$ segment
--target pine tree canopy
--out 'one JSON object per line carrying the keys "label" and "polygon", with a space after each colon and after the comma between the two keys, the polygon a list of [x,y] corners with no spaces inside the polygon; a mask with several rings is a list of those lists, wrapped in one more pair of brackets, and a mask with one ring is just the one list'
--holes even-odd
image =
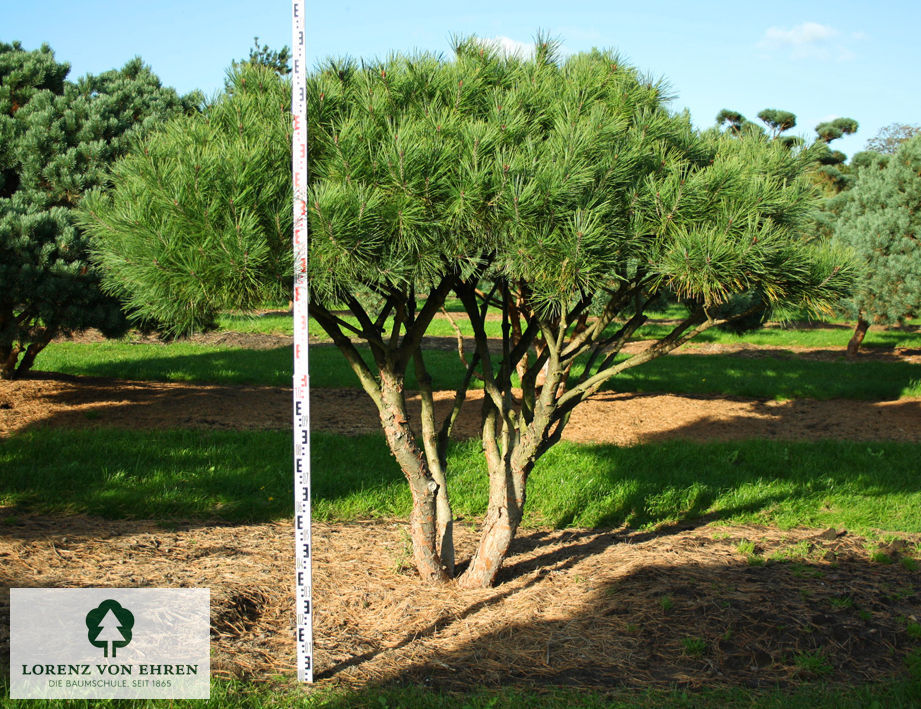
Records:
{"label": "pine tree canopy", "polygon": [[98,273],[88,260],[86,235],[73,222],[72,211],[86,191],[104,182],[109,164],[160,120],[195,109],[200,96],[181,98],[171,89],[163,88],[155,75],[137,58],[120,69],[68,82],[69,65],[56,62],[49,47],[27,52],[19,43],[0,44],[0,285],[0,376],[9,377],[28,370],[40,350],[57,334],[96,326],[106,332],[116,332],[126,325],[117,301],[100,293]]}
{"label": "pine tree canopy", "polygon": [[821,140],[827,142],[855,133],[858,129],[858,124],[856,120],[842,117],[826,122],[821,123],[815,127],[816,132]]}
{"label": "pine tree canopy", "polygon": [[[313,300],[327,304],[343,303],[358,287],[381,293],[433,287],[446,277],[465,279],[487,271],[528,284],[532,303],[544,312],[558,312],[574,299],[643,277],[652,290],[671,290],[683,299],[715,308],[740,293],[757,292],[768,304],[803,302],[819,307],[840,295],[845,281],[832,256],[800,238],[817,202],[805,174],[817,156],[810,150],[791,150],[755,135],[743,140],[695,133],[687,118],[666,112],[661,87],[646,80],[614,54],[595,51],[561,62],[507,58],[469,40],[451,61],[430,55],[395,56],[375,66],[333,61],[309,78],[310,230],[309,273]],[[87,199],[83,223],[93,231],[107,289],[125,299],[131,312],[182,332],[209,325],[217,308],[250,305],[286,286],[289,176],[284,157],[286,83],[259,66],[236,66],[229,92],[202,115],[185,118],[151,135],[143,146],[115,166],[112,191]]]}
{"label": "pine tree canopy", "polygon": [[890,324],[921,314],[921,194],[921,135],[907,140],[888,160],[877,160],[861,167],[854,188],[841,195],[844,202],[835,230],[835,239],[855,251],[859,264],[857,288],[849,303],[852,315],[872,323]]}
{"label": "pine tree canopy", "polygon": [[771,129],[774,136],[780,135],[779,134],[796,126],[796,116],[792,112],[776,109],[765,109],[757,114],[759,119],[767,125]]}

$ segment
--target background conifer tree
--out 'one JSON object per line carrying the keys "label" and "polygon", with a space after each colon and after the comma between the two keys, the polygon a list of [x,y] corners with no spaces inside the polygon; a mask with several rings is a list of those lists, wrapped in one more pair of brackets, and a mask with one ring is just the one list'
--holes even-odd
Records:
{"label": "background conifer tree", "polygon": [[165,118],[195,110],[202,98],[197,95],[181,98],[171,89],[162,87],[156,76],[137,58],[120,69],[68,82],[69,65],[57,62],[48,46],[30,52],[17,43],[0,43],[0,377],[9,378],[29,371],[39,353],[56,335],[95,326],[108,334],[118,333],[127,325],[117,301],[100,293],[98,273],[88,259],[86,235],[73,222],[71,211],[79,203],[86,190],[105,182],[107,168],[138,137]]}
{"label": "background conifer tree", "polygon": [[921,313],[921,136],[915,136],[902,144],[891,158],[866,165],[860,169],[855,186],[842,195],[843,206],[836,224],[835,239],[855,250],[860,265],[858,283],[854,297],[849,302],[851,314],[858,322],[848,347],[848,355],[856,355],[870,324],[893,324]]}

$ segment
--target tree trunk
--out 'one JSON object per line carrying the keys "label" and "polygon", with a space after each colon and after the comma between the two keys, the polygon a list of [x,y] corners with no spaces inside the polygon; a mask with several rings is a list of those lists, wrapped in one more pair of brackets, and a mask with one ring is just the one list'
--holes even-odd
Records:
{"label": "tree trunk", "polygon": [[0,379],[14,379],[16,376],[16,365],[21,351],[20,347],[11,344],[0,346]]}
{"label": "tree trunk", "polygon": [[513,470],[510,465],[503,465],[500,470],[490,470],[490,490],[487,512],[478,547],[466,571],[458,580],[458,585],[464,588],[487,588],[493,584],[504,560],[521,521],[524,509],[526,473],[522,470]]}
{"label": "tree trunk", "polygon": [[869,327],[870,323],[866,320],[859,316],[854,333],[847,346],[847,356],[850,358],[856,357]]}
{"label": "tree trunk", "polygon": [[447,575],[453,578],[455,565],[453,533],[453,515],[448,494],[446,475],[446,441],[441,446],[435,424],[435,409],[432,391],[432,380],[425,366],[421,350],[414,354],[417,381],[420,386],[422,440],[429,470],[434,481],[438,486],[435,505],[436,509],[437,542],[436,549]]}
{"label": "tree trunk", "polygon": [[432,476],[423,453],[416,441],[407,421],[402,380],[381,371],[381,391],[382,403],[380,414],[383,430],[390,449],[409,483],[412,497],[412,511],[410,517],[410,529],[416,566],[422,578],[430,583],[445,583],[451,579],[438,553],[438,520],[437,499],[440,486]]}
{"label": "tree trunk", "polygon": [[436,550],[445,573],[449,577],[453,577],[455,565],[455,554],[453,534],[453,515],[448,496],[446,482],[442,475],[440,482],[438,476],[434,476],[438,487],[436,495],[436,521],[437,541]]}
{"label": "tree trunk", "polygon": [[34,342],[29,345],[22,357],[17,368],[16,377],[20,376],[31,370],[36,358],[37,354],[41,352],[47,345],[50,341],[50,337],[39,342]]}

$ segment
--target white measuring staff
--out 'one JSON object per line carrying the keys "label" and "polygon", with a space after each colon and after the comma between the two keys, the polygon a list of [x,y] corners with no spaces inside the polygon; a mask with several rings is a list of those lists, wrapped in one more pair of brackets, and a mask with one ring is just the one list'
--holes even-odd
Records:
{"label": "white measuring staff", "polygon": [[312,569],[309,387],[308,358],[308,290],[307,267],[308,246],[307,205],[307,113],[306,88],[305,0],[292,0],[292,108],[293,122],[292,155],[293,194],[294,318],[294,362],[293,399],[295,530],[296,636],[298,681],[313,682]]}

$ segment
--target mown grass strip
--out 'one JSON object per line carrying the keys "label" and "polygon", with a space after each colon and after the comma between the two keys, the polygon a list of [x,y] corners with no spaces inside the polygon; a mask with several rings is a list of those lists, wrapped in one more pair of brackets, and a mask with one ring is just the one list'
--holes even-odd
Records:
{"label": "mown grass strip", "polygon": [[[706,331],[694,338],[693,343],[700,344],[718,343],[723,344],[764,346],[825,348],[839,352],[844,358],[847,345],[853,333],[853,328],[846,325],[823,325],[815,327],[775,327],[761,328],[740,335],[714,328]],[[915,329],[886,329],[871,326],[862,345],[867,350],[890,350],[894,348],[921,348],[921,333]],[[658,339],[668,334],[674,326],[651,322],[638,330],[634,339]]]}
{"label": "mown grass strip", "polygon": [[[179,705],[193,709],[248,709],[301,707],[305,709],[395,709],[399,707],[418,709],[578,709],[648,709],[660,707],[683,709],[862,709],[869,707],[885,707],[889,709],[909,709],[921,703],[921,681],[901,678],[879,683],[843,687],[809,682],[796,687],[754,690],[745,688],[688,690],[621,690],[606,692],[565,689],[543,686],[538,690],[515,688],[492,689],[476,687],[462,693],[408,685],[372,686],[361,689],[299,685],[286,677],[257,682],[212,680],[210,700],[180,700]],[[21,709],[45,708],[91,709],[97,707],[111,707],[115,709],[154,709],[177,706],[176,700],[9,700],[8,680],[0,678],[0,706]]]}
{"label": "mown grass strip", "polygon": [[[272,313],[257,315],[242,313],[226,313],[218,318],[218,329],[229,332],[271,334],[278,335],[293,335],[293,316],[281,313]],[[457,333],[447,318],[435,317],[426,332],[426,336],[455,338]],[[451,315],[455,324],[466,337],[473,337],[473,329],[465,313]],[[308,325],[309,335],[320,340],[332,341],[315,320],[311,318]],[[501,337],[501,320],[487,320],[485,327],[488,337]],[[342,319],[354,326],[359,327],[357,318],[343,314]],[[389,332],[393,324],[392,317],[383,324],[384,331]]]}
{"label": "mown grass strip", "polygon": [[[562,527],[648,527],[706,516],[720,522],[775,524],[781,526],[843,526],[856,532],[876,529],[921,533],[921,491],[916,480],[921,444],[837,442],[833,441],[785,443],[766,441],[695,443],[678,441],[627,448],[562,442],[541,459],[531,477],[526,524]],[[160,431],[37,429],[8,438],[0,449],[0,504],[51,513],[79,512],[111,518],[220,519],[231,521],[267,521],[292,516],[291,440],[288,432]],[[409,515],[410,503],[407,487],[381,436],[344,437],[315,432],[312,441],[315,519],[345,520]],[[477,441],[452,445],[448,464],[455,514],[470,517],[484,513],[487,496],[485,466]]]}
{"label": "mown grass strip", "polygon": [[[707,331],[695,337],[694,344],[721,344],[787,347],[826,348],[839,351],[842,357],[853,332],[853,324],[837,321],[832,323],[815,323],[811,325],[794,324],[784,327],[774,325],[757,329],[740,335],[716,328]],[[219,316],[218,325],[221,330],[231,332],[293,335],[293,320],[290,314],[272,312],[265,314],[229,313]],[[863,343],[867,350],[890,350],[894,348],[921,349],[921,331],[915,326],[904,328],[884,328],[878,326],[870,328]],[[638,330],[632,340],[660,338],[668,334],[674,326],[655,321],[662,319],[677,320],[686,317],[687,313],[681,306],[674,306],[663,311],[650,313],[650,322]],[[432,321],[427,331],[427,336],[455,338],[455,329],[448,320],[440,317]],[[465,313],[453,313],[452,318],[465,337],[473,337],[473,331]],[[501,321],[496,319],[484,323],[489,337],[501,337]],[[321,340],[331,341],[312,318],[309,327],[311,336]],[[346,314],[343,319],[357,326],[357,319]],[[392,319],[388,319],[383,327],[388,331],[392,324]],[[610,327],[611,332],[617,329],[619,324]]]}
{"label": "mown grass strip", "polygon": [[[891,400],[906,396],[921,396],[921,365],[901,361],[855,360],[823,361],[782,355],[757,357],[684,354],[663,357],[626,372],[605,384],[608,390],[631,392],[662,392],[790,399],[794,398]],[[185,342],[166,344],[133,344],[122,342],[79,343],[52,343],[40,356],[39,369],[70,374],[146,380],[291,386],[292,360],[290,347],[256,350],[201,345]],[[310,355],[311,384],[316,387],[358,387],[358,381],[337,349],[331,346],[312,347]],[[455,351],[429,351],[425,356],[436,389],[454,389],[463,378],[464,369]],[[411,390],[418,385],[411,367],[405,382]],[[361,348],[362,355],[370,362],[369,350]],[[579,375],[578,362],[572,375]]]}

